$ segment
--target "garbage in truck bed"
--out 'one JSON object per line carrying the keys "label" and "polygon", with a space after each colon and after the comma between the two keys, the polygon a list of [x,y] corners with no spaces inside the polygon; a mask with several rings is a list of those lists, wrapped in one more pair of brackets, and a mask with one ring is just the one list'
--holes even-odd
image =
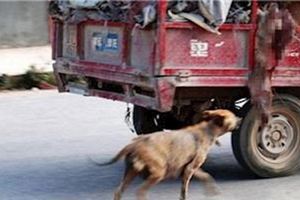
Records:
{"label": "garbage in truck bed", "polygon": [[144,1],[122,0],[84,0],[86,1],[78,0],[55,0],[50,2],[49,8],[49,12],[51,16],[55,19],[63,21],[67,23],[77,24],[83,21],[90,20],[94,20],[96,21],[101,20],[112,21],[125,22],[129,22],[137,24],[142,28],[143,28],[152,23],[156,20],[156,0]]}
{"label": "garbage in truck bed", "polygon": [[[157,13],[157,1],[153,0],[146,1],[126,0],[67,0],[56,0],[50,2],[49,11],[51,16],[56,19],[69,23],[76,24],[88,20],[101,20],[125,22],[136,24],[141,28],[143,28],[156,23]],[[168,15],[170,21],[189,21],[210,32],[220,34],[218,28],[224,23],[250,23],[251,5],[251,0],[246,1],[230,0],[190,0],[173,0],[168,2],[167,16]]]}
{"label": "garbage in truck bed", "polygon": [[83,21],[90,20],[101,20],[122,21],[128,21],[128,12],[131,7],[132,1],[125,1],[103,0],[84,0],[86,1],[78,0],[55,0],[50,2],[49,8],[49,12],[52,17],[59,20],[69,23],[79,23]]}

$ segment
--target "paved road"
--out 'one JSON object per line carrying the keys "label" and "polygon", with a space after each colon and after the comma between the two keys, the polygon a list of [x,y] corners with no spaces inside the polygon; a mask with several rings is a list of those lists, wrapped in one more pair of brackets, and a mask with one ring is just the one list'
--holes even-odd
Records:
{"label": "paved road", "polygon": [[[119,149],[133,138],[134,134],[129,131],[124,122],[125,104],[89,97],[84,97],[68,94],[59,94],[54,91],[45,91],[43,92],[17,92],[0,94],[0,200],[111,200],[114,188],[118,185],[123,169],[122,162],[108,167],[99,168],[87,161],[88,155],[99,162],[109,160]],[[208,199],[215,200],[300,200],[300,173],[290,177],[271,179],[258,180],[241,169],[233,157],[230,146],[230,135],[221,139],[223,146],[214,148],[210,155],[205,167],[216,179],[221,192],[219,196],[209,197],[203,196],[203,186],[196,181],[192,181],[190,192],[190,200]],[[149,200],[175,200],[179,198],[180,180],[171,180],[162,183],[151,190],[149,194]],[[142,180],[137,179],[124,196],[124,200],[133,200],[135,190]]]}

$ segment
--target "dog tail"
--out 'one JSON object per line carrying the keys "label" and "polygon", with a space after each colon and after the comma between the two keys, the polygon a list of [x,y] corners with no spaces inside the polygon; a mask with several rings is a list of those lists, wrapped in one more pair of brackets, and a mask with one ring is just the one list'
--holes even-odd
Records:
{"label": "dog tail", "polygon": [[99,163],[95,161],[89,157],[89,160],[94,164],[98,166],[105,166],[113,164],[119,160],[124,158],[126,156],[131,152],[132,148],[133,145],[129,144],[130,145],[125,146],[117,155],[110,160],[106,162],[102,163]]}

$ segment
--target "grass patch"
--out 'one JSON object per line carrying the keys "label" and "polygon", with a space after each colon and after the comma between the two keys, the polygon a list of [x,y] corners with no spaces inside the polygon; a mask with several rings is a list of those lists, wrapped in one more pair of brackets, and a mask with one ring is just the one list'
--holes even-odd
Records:
{"label": "grass patch", "polygon": [[14,76],[1,75],[0,78],[0,90],[25,90],[34,88],[45,89],[45,86],[49,85],[50,86],[56,86],[55,78],[53,73],[49,73],[39,72],[35,67],[31,67],[25,74]]}

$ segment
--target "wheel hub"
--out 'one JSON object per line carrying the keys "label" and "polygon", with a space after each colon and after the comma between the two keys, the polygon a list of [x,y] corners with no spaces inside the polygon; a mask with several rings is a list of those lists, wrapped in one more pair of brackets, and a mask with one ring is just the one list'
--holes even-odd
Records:
{"label": "wheel hub", "polygon": [[287,118],[281,115],[277,115],[272,117],[271,122],[269,127],[264,128],[263,133],[262,131],[262,136],[261,140],[263,149],[269,153],[269,154],[273,154],[277,155],[285,152],[289,147],[294,136],[294,131],[292,126],[289,122]]}
{"label": "wheel hub", "polygon": [[271,134],[271,139],[274,141],[278,142],[281,138],[282,134],[281,136],[281,132],[277,131],[276,131],[272,133]]}

